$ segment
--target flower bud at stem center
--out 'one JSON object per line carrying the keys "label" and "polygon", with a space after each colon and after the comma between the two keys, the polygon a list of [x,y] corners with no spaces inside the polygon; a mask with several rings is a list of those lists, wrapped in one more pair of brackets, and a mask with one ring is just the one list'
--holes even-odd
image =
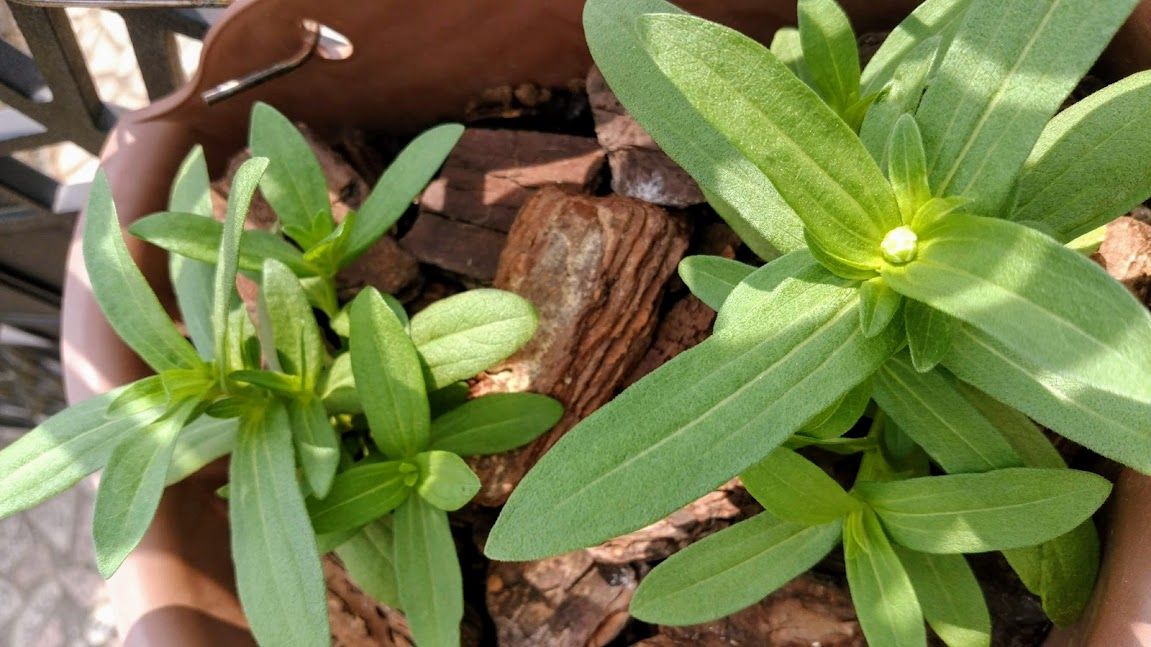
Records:
{"label": "flower bud at stem center", "polygon": [[884,260],[893,265],[902,265],[915,260],[918,250],[918,238],[915,232],[907,226],[900,226],[888,232],[881,243],[881,249]]}

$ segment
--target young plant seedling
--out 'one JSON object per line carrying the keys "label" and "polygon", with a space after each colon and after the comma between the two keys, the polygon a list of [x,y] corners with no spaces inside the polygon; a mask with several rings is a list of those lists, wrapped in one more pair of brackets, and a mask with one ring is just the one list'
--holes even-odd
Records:
{"label": "young plant seedling", "polygon": [[[292,235],[312,251],[340,238],[338,260],[326,266],[279,239],[243,229],[249,204],[258,187],[275,203],[294,172],[258,156],[246,161],[235,173],[224,223],[212,222],[208,171],[199,147],[188,156],[174,181],[169,212],[148,219],[173,228],[171,261],[173,287],[191,343],[177,330],[127,252],[106,177],[98,172],[86,212],[82,244],[93,293],[114,330],[157,374],[63,410],[0,452],[0,518],[36,505],[103,467],[93,524],[97,565],[104,576],[113,574],[148,529],[165,486],[180,481],[216,459],[230,454],[228,497],[238,592],[254,636],[262,645],[329,645],[330,635],[320,554],[337,549],[364,588],[407,613],[415,639],[421,645],[457,644],[463,592],[445,511],[458,509],[473,496],[480,482],[459,456],[504,452],[533,439],[556,423],[563,409],[549,397],[525,393],[495,395],[469,400],[464,380],[508,357],[531,338],[538,320],[527,300],[499,290],[475,290],[441,300],[410,319],[396,301],[369,288],[351,306],[351,330],[342,337],[324,335],[314,313],[316,291],[307,288],[310,276],[329,283],[336,268],[386,231],[442,161],[459,126],[447,126],[416,139],[393,165],[358,216],[320,236],[330,218],[327,194],[292,194],[312,209],[315,219]],[[254,325],[234,288],[240,269],[254,271],[260,280],[258,325]],[[266,106],[256,108],[257,120],[276,118]],[[298,277],[300,262],[320,273]],[[273,241],[266,248],[251,240]]]}
{"label": "young plant seedling", "polygon": [[[669,560],[636,597],[637,614],[683,624],[736,611],[806,569],[842,536],[861,622],[873,644],[924,644],[922,616],[935,627],[941,603],[914,583],[932,559],[918,554],[1001,550],[1056,623],[1073,621],[1087,600],[1097,567],[1098,539],[1089,518],[1108,492],[1105,482],[1068,469],[1031,419],[1100,454],[1147,473],[1151,466],[1151,316],[1125,289],[1066,243],[1112,220],[1151,195],[1151,179],[1130,171],[1134,156],[1151,153],[1146,111],[1151,73],[1132,76],[1053,116],[1136,4],[1134,0],[1015,4],[986,0],[928,0],[897,28],[861,73],[849,23],[832,0],[800,0],[800,30],[779,33],[770,50],[725,27],[686,14],[661,0],[588,0],[583,19],[594,59],[621,101],[662,147],[696,179],[716,210],[768,264],[757,268],[719,259],[687,258],[680,272],[697,296],[720,311],[712,337],[667,363],[578,425],[530,472],[508,502],[488,541],[486,552],[495,559],[534,559],[593,544],[652,523],[776,452],[810,446],[866,456],[852,492],[833,495],[841,505],[805,558],[786,565],[762,559],[764,546],[785,545],[776,555],[792,554],[789,536],[821,524],[780,513],[780,496],[808,507],[812,478],[750,487],[769,511]],[[1011,535],[1019,519],[991,514],[985,528],[1013,539],[973,543],[960,539],[954,483],[971,487],[970,504],[997,503],[1019,493],[1037,520],[1031,536]],[[914,514],[939,520],[937,544],[916,543],[917,529],[900,522],[885,498],[910,493],[923,500]],[[688,580],[731,566],[734,578],[755,584],[742,595],[693,594]],[[875,435],[844,437],[874,400]],[[957,557],[942,568],[960,592],[974,590]],[[892,453],[892,445],[923,463],[897,469],[874,457]],[[937,631],[950,644],[988,644],[982,623],[973,636]],[[905,601],[886,609],[873,594],[890,586]],[[926,459],[953,476],[926,477]],[[973,484],[995,483],[995,496]],[[757,580],[768,565],[779,575]]]}

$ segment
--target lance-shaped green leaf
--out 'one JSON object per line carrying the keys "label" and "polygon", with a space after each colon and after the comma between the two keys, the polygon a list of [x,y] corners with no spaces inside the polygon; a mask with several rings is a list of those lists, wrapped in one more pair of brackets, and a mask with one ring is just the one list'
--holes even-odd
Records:
{"label": "lance-shaped green leaf", "polygon": [[889,140],[900,117],[906,114],[914,114],[929,80],[929,75],[940,54],[942,39],[939,35],[918,42],[894,70],[894,74],[886,88],[867,113],[860,128],[860,138],[881,168],[887,168]]}
{"label": "lance-shaped green leaf", "polygon": [[510,292],[490,289],[477,289],[458,294],[436,302],[411,318],[410,335],[424,363],[429,386],[438,389],[460,380],[470,378],[508,357],[530,340],[538,323],[538,315],[530,302]]}
{"label": "lance-shaped green leaf", "polygon": [[[995,364],[1011,363],[1015,357],[1026,367],[992,377],[993,385],[969,378],[947,361],[950,368],[983,390],[1035,417],[1042,423],[1100,453],[1119,460],[1132,459],[1132,442],[1147,444],[1146,426],[1120,440],[1111,429],[1101,434],[1097,423],[1078,430],[1067,425],[1065,413],[1070,408],[1072,416],[1116,416],[1116,412],[1103,409],[1076,411],[1095,392],[1119,400],[1125,411],[1141,412],[1131,419],[1147,420],[1151,401],[1151,318],[1144,307],[1098,266],[1033,229],[1004,221],[952,214],[923,233],[917,260],[902,266],[888,266],[882,273],[893,289],[963,320],[992,339],[1011,356]],[[1072,399],[1045,411],[1033,405],[1056,398],[1050,389],[1064,390]],[[957,357],[957,365],[969,364],[968,352],[955,348],[948,358]],[[1134,466],[1144,465],[1148,459],[1146,454],[1134,459]],[[1041,380],[1042,386],[1019,385],[1026,380]]]}
{"label": "lance-shaped green leaf", "polygon": [[169,463],[164,485],[171,485],[181,481],[202,469],[210,463],[230,453],[234,448],[239,423],[237,419],[220,419],[207,416],[201,416],[185,426],[178,436]]}
{"label": "lance-shaped green leaf", "polygon": [[[202,358],[207,361],[212,360],[214,334],[211,327],[211,302],[214,271],[210,264],[187,259],[178,254],[169,254],[169,274],[183,322],[194,345]],[[172,211],[189,212],[210,221],[212,213],[210,180],[202,147],[196,144],[181,165],[173,181],[168,207]]]}
{"label": "lance-shaped green leaf", "polygon": [[932,460],[949,473],[984,472],[1001,468],[1022,466],[1021,460],[999,430],[957,390],[957,379],[941,369],[921,374],[915,370],[906,354],[901,354],[887,361],[873,379],[875,400],[900,428],[928,453]]}
{"label": "lance-shaped green leaf", "polygon": [[215,334],[214,355],[217,359],[219,382],[224,385],[228,373],[243,366],[233,364],[234,356],[228,352],[229,346],[241,338],[241,331],[229,327],[229,313],[234,309],[235,279],[238,267],[239,242],[250,203],[261,177],[268,165],[268,159],[255,157],[244,162],[237,170],[234,176],[228,200],[223,232],[217,259],[214,283],[212,321]]}
{"label": "lance-shaped green leaf", "polygon": [[116,446],[128,435],[139,431],[163,413],[158,409],[134,412],[119,418],[105,419],[106,408],[128,387],[121,387],[72,406],[52,416],[0,451],[0,503],[0,519],[35,506],[71,487],[88,475],[103,467]]}
{"label": "lance-shaped green leaf", "polygon": [[[258,101],[252,108],[249,145],[253,155],[270,159],[266,174],[259,181],[261,192],[285,228],[298,232],[313,231],[315,221],[326,221],[327,231],[331,232],[332,224],[328,188],[320,165],[310,146],[292,122],[270,105]],[[328,232],[324,232],[317,238],[296,241],[307,249]]]}
{"label": "lance-shaped green leaf", "polygon": [[882,277],[875,277],[862,282],[859,287],[860,303],[860,324],[865,336],[871,337],[880,333],[895,319],[903,300],[902,296],[887,286]]}
{"label": "lance-shaped green leaf", "polygon": [[83,255],[93,295],[111,326],[125,343],[156,371],[174,368],[193,367],[201,364],[200,356],[192,345],[178,331],[135,264],[125,245],[110,188],[105,173],[101,169],[94,178],[84,218],[83,241]]}
{"label": "lance-shaped green leaf", "polygon": [[339,463],[339,438],[321,401],[317,398],[310,396],[304,399],[293,399],[288,401],[286,405],[292,429],[293,438],[300,464],[310,487],[315,496],[322,498],[328,494]]}
{"label": "lance-shaped green leaf", "polygon": [[126,385],[118,391],[117,397],[109,403],[104,415],[109,418],[115,418],[138,413],[154,409],[163,409],[168,401],[168,394],[164,386],[163,380],[160,375],[152,375]]}
{"label": "lance-shaped green leaf", "polygon": [[750,494],[773,516],[784,521],[811,526],[826,524],[843,518],[860,508],[860,502],[849,494],[822,469],[794,451],[781,447],[771,452],[766,458],[741,473],[740,478]]}
{"label": "lance-shaped green leaf", "polygon": [[286,373],[300,376],[302,380],[301,389],[307,392],[313,391],[324,367],[325,349],[323,338],[301,284],[288,267],[274,260],[267,260],[264,265],[259,303],[261,324],[269,327],[274,348],[264,348],[272,367],[278,366]]}
{"label": "lance-shaped green leaf", "polygon": [[879,244],[886,233],[900,224],[898,210],[890,186],[854,132],[811,90],[760,44],[736,31],[692,16],[657,14],[641,17],[641,35],[653,60],[707,123],[716,129],[763,172],[804,223],[807,235],[827,252],[850,266],[866,269],[880,265]]}
{"label": "lance-shaped green leaf", "polygon": [[1037,546],[1004,551],[1005,557],[1028,589],[1041,597],[1043,608],[1050,619],[1061,627],[1069,625],[1077,620],[1090,600],[1099,570],[1100,542],[1098,534],[1092,522],[1087,521],[1068,533]]}
{"label": "lance-shaped green leaf", "polygon": [[354,582],[366,593],[374,599],[393,608],[401,608],[396,578],[393,524],[389,516],[367,524],[335,549],[337,554]]}
{"label": "lance-shaped green leaf", "polygon": [[429,445],[430,416],[420,358],[407,334],[375,289],[364,289],[352,305],[350,349],[352,368],[373,439],[385,454],[394,458],[410,458]]}
{"label": "lance-shaped green leaf", "polygon": [[112,453],[103,471],[96,497],[92,528],[97,567],[103,577],[110,578],[142,538],[151,522],[162,495],[177,435],[197,405],[197,400],[190,399],[178,403],[158,420],[142,430],[126,436]]}
{"label": "lance-shaped green leaf", "polygon": [[860,97],[860,63],[856,39],[847,15],[834,0],[798,0],[798,26],[805,68],[813,86],[830,106],[843,116]]}
{"label": "lance-shaped green leaf", "polygon": [[872,395],[872,387],[870,382],[864,382],[847,393],[839,401],[805,424],[800,432],[804,437],[825,440],[838,438],[849,430],[858,422],[865,412]]}
{"label": "lance-shaped green leaf", "polygon": [[465,462],[457,455],[447,451],[433,450],[416,455],[414,462],[419,467],[419,480],[416,487],[418,494],[434,506],[445,511],[455,511],[470,501],[480,489],[481,484],[479,479]]}
{"label": "lance-shaped green leaf", "polygon": [[1067,371],[1054,371],[1039,358],[1026,359],[985,334],[968,326],[960,326],[956,332],[953,351],[945,361],[945,366],[960,378],[999,400],[1010,404],[1043,425],[1094,451],[1145,473],[1151,472],[1151,438],[1146,425],[1151,404],[1147,383],[1131,382],[1126,389],[1112,390]]}
{"label": "lance-shaped green leaf", "polygon": [[321,399],[326,409],[333,414],[362,413],[362,406],[359,395],[356,390],[351,361],[351,353],[342,353],[334,358],[319,390]]}
{"label": "lance-shaped green leaf", "polygon": [[1142,161],[1151,155],[1151,131],[1146,127],[1151,99],[1151,73],[1144,72],[1124,79],[1097,92],[1057,115],[1043,131],[1026,161],[1017,186],[1015,204],[1010,214],[1012,220],[1041,222],[1054,230],[1062,243],[1073,239],[1113,220],[1151,196],[1151,173],[1142,172]]}
{"label": "lance-shaped green leaf", "polygon": [[766,513],[761,513],[692,544],[664,561],[642,580],[630,605],[630,613],[644,621],[667,625],[683,625],[706,622],[728,615],[757,602],[813,566],[831,551],[841,536],[842,522],[837,521],[817,526],[806,526],[779,520]]}
{"label": "lance-shaped green leaf", "polygon": [[898,76],[901,67],[916,56],[914,52],[926,42],[935,38],[939,39],[941,53],[946,51],[953,35],[970,4],[971,0],[927,0],[918,5],[916,9],[894,29],[888,35],[863,70],[861,77],[862,93],[867,94],[879,93]]}
{"label": "lance-shaped green leaf", "polygon": [[411,494],[415,471],[410,463],[399,461],[385,461],[358,465],[342,472],[336,476],[327,495],[323,498],[310,497],[307,501],[308,512],[316,533],[324,534],[357,528],[383,516],[397,507]]}
{"label": "lance-shaped green leaf", "polygon": [[855,491],[875,510],[892,539],[908,548],[933,553],[960,553],[998,550],[1034,545],[1066,533],[1090,517],[1106,499],[1111,487],[1108,481],[1092,473],[1068,469],[1008,468],[980,474],[959,474],[918,478],[884,483],[868,482],[857,484]]}
{"label": "lance-shaped green leaf", "polygon": [[1044,127],[1137,4],[1137,0],[1116,0],[1103,4],[1090,0],[1065,0],[1022,3],[997,0],[973,0],[916,114],[923,133],[931,184],[937,196],[962,195],[971,199],[973,212],[1004,216],[1011,206],[1007,202],[1019,172]]}
{"label": "lance-shaped green leaf", "polygon": [[[214,220],[183,212],[158,212],[136,221],[129,228],[129,233],[174,254],[214,265],[217,261],[223,234],[223,224]],[[308,264],[299,250],[275,234],[259,230],[244,230],[241,235],[238,262],[238,269],[248,272],[261,272],[265,259],[275,259],[287,265],[298,276],[316,275],[316,269]]]}
{"label": "lance-shaped green leaf", "polygon": [[736,286],[756,268],[738,261],[717,256],[708,256],[700,255],[686,257],[678,264],[678,273],[691,292],[705,304],[714,310],[718,311],[727,297]]}
{"label": "lance-shaped green leaf", "polygon": [[463,595],[462,576],[446,513],[418,496],[411,496],[396,511],[394,521],[395,562],[400,601],[416,643],[423,645],[459,645],[459,626],[463,613]]}
{"label": "lance-shaped green leaf", "polygon": [[430,129],[413,139],[399,154],[380,178],[358,212],[358,216],[350,233],[340,265],[345,267],[391,228],[423,190],[442,164],[463,133],[464,127],[459,124],[445,124]]}
{"label": "lance-shaped green leaf", "polygon": [[598,67],[620,101],[670,157],[697,181],[710,202],[752,250],[765,259],[776,257],[776,251],[789,252],[804,247],[801,223],[764,174],[708,123],[703,122],[693,107],[673,85],[667,81],[645,51],[636,22],[640,15],[648,13],[680,13],[678,8],[662,0],[644,0],[622,3],[615,0],[590,0],[584,4],[583,22],[589,48]]}
{"label": "lance-shaped green leaf", "polygon": [[776,31],[770,44],[769,48],[772,53],[792,71],[795,75],[806,83],[811,84],[804,65],[803,49],[799,29],[786,27]]}
{"label": "lance-shaped green leaf", "polygon": [[229,477],[229,515],[232,526],[232,553],[236,569],[236,582],[244,612],[256,638],[261,644],[324,647],[331,644],[322,571],[310,522],[297,482],[287,413],[278,402],[269,399],[267,407],[242,421],[235,449],[231,457]]}
{"label": "lance-shaped green leaf", "polygon": [[447,451],[463,456],[487,455],[507,451],[526,444],[553,427],[563,414],[563,407],[558,401],[544,395],[532,393],[496,393],[465,402],[434,419],[431,424],[431,449]]}
{"label": "lance-shaped green leaf", "polygon": [[907,336],[910,358],[916,370],[920,372],[928,372],[941,362],[951,348],[952,339],[957,322],[954,318],[919,301],[906,299],[904,307],[904,323]]}
{"label": "lance-shaped green leaf", "polygon": [[[486,552],[495,559],[532,559],[594,544],[654,522],[741,472],[782,443],[795,430],[862,381],[894,351],[902,333],[895,329],[867,340],[859,329],[856,290],[801,254],[799,275],[782,280],[770,293],[757,292],[756,274],[771,275],[791,262],[788,256],[756,272],[732,294],[723,308],[746,309],[706,341],[671,360],[580,423],[543,457],[511,496],[489,538]],[[736,298],[746,288],[747,298]],[[678,477],[668,480],[669,469]]]}
{"label": "lance-shaped green leaf", "polygon": [[888,151],[886,156],[888,164],[888,177],[894,191],[902,217],[903,224],[911,224],[913,218],[922,206],[932,198],[928,182],[924,148],[919,130],[914,118],[909,114],[903,114],[897,121],[888,143]]}
{"label": "lance-shaped green leaf", "polygon": [[991,647],[991,621],[989,612],[978,582],[963,555],[941,555],[918,552],[895,545],[894,549],[912,584],[924,616],[931,627],[948,647]]}
{"label": "lance-shaped green leaf", "polygon": [[861,626],[869,644],[896,647],[921,647],[927,643],[922,610],[910,579],[872,510],[864,509],[849,517],[844,525],[843,538],[845,563],[851,595]]}

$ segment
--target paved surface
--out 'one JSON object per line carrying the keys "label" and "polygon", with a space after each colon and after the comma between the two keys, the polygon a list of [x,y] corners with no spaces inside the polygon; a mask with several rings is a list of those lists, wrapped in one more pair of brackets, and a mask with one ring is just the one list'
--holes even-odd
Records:
{"label": "paved surface", "polygon": [[[95,482],[92,478],[68,492],[33,510],[0,521],[0,647],[112,647],[119,644],[104,582],[94,569],[90,528]],[[16,440],[30,424],[63,406],[56,349],[25,349],[0,334],[0,448]],[[147,103],[142,82],[121,18],[111,13],[91,9],[67,10],[103,100],[132,109]],[[89,182],[97,166],[94,157],[72,144],[61,144],[21,153],[16,156],[63,182]],[[0,38],[27,51],[5,3],[0,0]],[[196,42],[180,43],[185,70],[194,67],[199,48]]]}

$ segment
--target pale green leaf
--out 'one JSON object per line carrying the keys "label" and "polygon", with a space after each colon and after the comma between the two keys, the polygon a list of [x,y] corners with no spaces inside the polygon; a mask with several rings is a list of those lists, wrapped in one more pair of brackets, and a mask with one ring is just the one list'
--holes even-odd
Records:
{"label": "pale green leaf", "polygon": [[592,57],[618,99],[670,157],[696,180],[712,205],[760,258],[769,259],[776,255],[774,250],[789,252],[803,247],[802,226],[795,214],[763,174],[710,125],[703,121],[693,107],[661,73],[645,51],[636,22],[641,14],[681,11],[663,0],[641,0],[629,2],[614,0],[590,0],[584,4],[583,25]]}
{"label": "pale green leaf", "polygon": [[1095,93],[1057,115],[1043,131],[1025,163],[1010,216],[1013,220],[1042,222],[1055,231],[1057,240],[1066,242],[1101,226],[1122,215],[1151,196],[1151,174],[1145,170],[1143,162],[1151,153],[1151,72],[1144,72],[1126,78]]}
{"label": "pale green leaf", "polygon": [[1022,461],[995,425],[962,395],[953,376],[942,370],[920,373],[914,369],[907,354],[903,353],[887,361],[874,376],[874,398],[885,413],[941,467],[949,473],[984,472],[1002,468],[1023,466]]}
{"label": "pale green leaf", "polygon": [[463,133],[464,127],[458,124],[444,124],[428,130],[415,138],[402,150],[380,178],[361,207],[339,263],[345,267],[391,228],[433,177]]}
{"label": "pale green leaf", "polygon": [[486,455],[508,451],[526,444],[553,427],[563,414],[563,406],[558,401],[544,395],[532,393],[496,393],[462,403],[434,419],[431,424],[431,449],[449,451],[462,456]]}
{"label": "pale green leaf", "polygon": [[938,38],[942,51],[946,51],[954,32],[958,27],[971,2],[970,0],[925,0],[915,10],[887,35],[879,49],[875,52],[862,72],[862,94],[870,94],[879,92],[900,75],[900,68],[908,61],[916,58],[916,51],[927,41]]}
{"label": "pale green leaf", "polygon": [[1030,546],[1062,535],[1088,519],[1104,502],[1111,489],[1110,482],[1092,473],[1066,469],[1007,468],[980,474],[960,474],[925,477],[884,483],[868,482],[857,484],[855,490],[877,513],[890,536],[897,542],[909,548],[932,553],[978,552]]}
{"label": "pale green leaf", "polygon": [[887,168],[889,139],[900,117],[905,114],[914,114],[929,80],[929,75],[940,54],[941,36],[934,36],[917,43],[894,70],[894,76],[865,116],[860,129],[860,138],[881,168]]}
{"label": "pale green leaf", "polygon": [[457,381],[470,378],[510,356],[531,339],[538,323],[537,311],[529,301],[510,292],[491,289],[475,289],[437,301],[411,318],[410,335],[424,363],[429,387],[437,389]]}
{"label": "pale green leaf", "polygon": [[[261,192],[285,228],[297,230],[312,231],[314,221],[326,219],[328,232],[332,226],[328,188],[320,164],[308,143],[292,122],[270,105],[258,101],[252,108],[249,145],[253,156],[269,158],[270,162],[265,175],[259,181]],[[306,249],[311,247],[322,235],[314,239],[296,240]]]}
{"label": "pale green leaf", "polygon": [[177,436],[197,405],[197,400],[186,400],[177,404],[154,423],[125,437],[112,453],[102,473],[95,501],[92,528],[97,568],[103,577],[109,578],[141,540],[150,525],[162,495]]}
{"label": "pale green leaf", "polygon": [[234,175],[227,205],[227,211],[215,269],[212,320],[215,337],[214,351],[220,383],[224,385],[228,372],[244,367],[232,363],[236,357],[228,352],[230,346],[243,339],[242,331],[230,327],[229,314],[235,302],[235,282],[238,266],[239,244],[249,206],[257,186],[269,163],[266,158],[253,157],[241,164]]}
{"label": "pale green leaf", "polygon": [[356,585],[375,600],[394,608],[400,608],[399,594],[396,579],[393,524],[389,516],[367,524],[334,550]]}
{"label": "pale green leaf", "polygon": [[862,282],[859,287],[860,307],[860,325],[865,336],[872,337],[882,332],[895,319],[903,300],[902,296],[890,288],[882,277],[875,277]]}
{"label": "pale green leaf", "polygon": [[328,494],[339,463],[340,455],[339,438],[321,401],[313,396],[302,399],[294,399],[287,401],[286,405],[292,430],[293,439],[299,461],[310,488],[317,497],[323,498]]}
{"label": "pale green leaf", "polygon": [[845,116],[848,109],[860,98],[860,61],[856,39],[847,15],[834,0],[799,0],[797,11],[804,66],[813,86],[824,100],[841,116]]}
{"label": "pale green leaf", "polygon": [[168,394],[160,375],[152,375],[126,385],[118,391],[117,397],[110,402],[104,415],[108,418],[114,418],[141,413],[150,410],[164,407],[168,401]]}
{"label": "pale green leaf", "polygon": [[810,85],[810,80],[805,68],[802,43],[801,43],[799,29],[786,27],[776,31],[769,47],[770,51],[799,78]]}
{"label": "pale green leaf", "polygon": [[235,419],[221,419],[205,416],[201,416],[184,427],[178,436],[172,454],[165,479],[165,485],[171,485],[181,481],[197,472],[212,462],[230,453],[235,445],[239,422]]}
{"label": "pale green leaf", "polygon": [[396,510],[394,521],[395,563],[400,602],[417,645],[459,645],[459,627],[463,614],[463,589],[461,572],[446,513],[417,496],[411,496]]}
{"label": "pale green leaf", "polygon": [[1093,523],[1089,520],[1068,533],[1037,546],[1004,551],[1004,556],[1028,589],[1041,597],[1044,611],[1058,626],[1065,627],[1077,620],[1091,599],[1099,570],[1100,540]]}
{"label": "pale green leaf", "polygon": [[[187,259],[177,254],[169,254],[169,274],[183,322],[190,338],[202,358],[207,361],[212,360],[214,334],[211,327],[211,302],[214,271],[210,264]],[[181,164],[173,181],[168,206],[169,210],[194,214],[210,220],[213,216],[210,180],[202,147],[196,144]]]}
{"label": "pale green leaf", "polygon": [[[866,340],[859,329],[856,290],[813,263],[805,253],[785,257],[752,274],[727,300],[723,311],[737,310],[718,333],[660,367],[584,420],[547,453],[515,490],[490,536],[486,550],[495,559],[534,559],[597,543],[652,523],[714,488],[769,453],[808,420],[867,378],[898,346],[902,332],[898,329]],[[780,268],[798,264],[799,275],[779,281],[770,292],[761,292],[757,275],[773,278]]]}
{"label": "pale green leaf", "polygon": [[1051,0],[1043,2],[1004,2],[1000,0],[973,0],[935,76],[925,94],[916,116],[923,134],[931,183],[936,196],[962,195],[971,199],[973,212],[1004,217],[1011,206],[1007,202],[1018,174],[1041,132],[1071,90],[1094,63],[1110,39],[1134,8],[1138,0],[1113,0],[1104,4],[1093,0]]}
{"label": "pale green leaf", "polygon": [[644,621],[667,625],[681,625],[706,622],[728,615],[757,602],[813,566],[831,551],[840,539],[842,525],[839,521],[812,527],[781,521],[766,513],[761,513],[692,544],[661,563],[641,581],[630,606],[631,614]]}
{"label": "pale green leaf", "polygon": [[991,618],[979,584],[963,556],[959,555],[941,555],[918,552],[895,545],[894,549],[911,581],[924,616],[931,627],[948,647],[991,647]]}
{"label": "pale green leaf", "polygon": [[266,260],[263,269],[259,299],[260,325],[268,327],[273,346],[263,348],[272,367],[302,378],[301,389],[305,392],[313,392],[323,370],[326,353],[324,339],[300,282],[288,267],[274,260]]}
{"label": "pale green leaf", "polygon": [[109,323],[123,341],[156,371],[174,368],[197,366],[201,364],[200,356],[192,345],[178,331],[135,264],[125,245],[109,185],[103,170],[99,170],[92,184],[83,224],[83,255],[93,295]]}
{"label": "pale green leaf", "polygon": [[886,535],[872,512],[864,509],[848,518],[843,531],[844,557],[851,598],[868,644],[886,647],[923,647],[927,644],[923,612],[912,583]]}
{"label": "pale green leaf", "polygon": [[805,437],[823,440],[839,438],[856,424],[864,414],[871,398],[872,387],[869,381],[860,384],[842,397],[838,402],[827,409],[821,414],[804,424],[800,432]]}
{"label": "pale green leaf", "polygon": [[[158,212],[133,222],[128,231],[133,235],[172,253],[213,265],[217,262],[223,234],[223,224],[214,220],[183,212]],[[277,235],[261,230],[251,229],[242,231],[240,239],[238,269],[255,273],[261,272],[265,259],[275,259],[290,267],[297,276],[315,275],[317,270],[306,263],[301,252]]]}
{"label": "pale green leaf", "polygon": [[[1148,454],[1137,449],[1151,441],[1144,423],[1127,432],[1112,426],[1104,431],[1096,421],[1081,427],[1068,423],[1096,417],[1145,422],[1151,414],[1151,318],[1145,308],[1098,266],[1037,231],[1005,221],[953,214],[923,233],[916,262],[884,268],[883,275],[893,289],[962,320],[991,337],[1008,356],[994,362],[1018,367],[987,376],[985,367],[973,367],[986,377],[969,377],[970,370],[956,367],[972,366],[971,348],[958,348],[980,343],[958,332],[945,364],[965,380],[1032,416],[1045,425],[1102,454],[1138,466],[1147,465]],[[981,352],[985,355],[1001,354],[994,348]],[[1103,402],[1123,409],[1103,409]],[[1052,406],[1035,406],[1061,399]]]}
{"label": "pale green leaf", "polygon": [[821,468],[794,451],[781,447],[771,452],[766,458],[747,469],[740,476],[745,488],[771,515],[784,521],[812,526],[829,523],[843,518],[860,507],[859,501],[850,495]]}
{"label": "pale green leaf", "polygon": [[720,310],[723,302],[737,284],[754,271],[754,267],[738,261],[717,256],[687,256],[681,260],[678,266],[679,275],[692,293],[706,305],[716,311]]}
{"label": "pale green leaf", "polygon": [[412,488],[407,482],[415,472],[410,464],[399,461],[385,461],[358,465],[337,474],[325,498],[308,497],[306,507],[316,534],[326,534],[360,527],[391,512],[411,495]]}
{"label": "pale green leaf", "polygon": [[111,419],[105,417],[106,408],[128,387],[121,387],[67,408],[49,418],[0,451],[0,509],[0,518],[31,508],[68,489],[85,477],[103,467],[115,448],[130,434],[137,433],[163,412],[157,409],[132,413],[123,417]]}
{"label": "pale green leaf", "polygon": [[350,349],[352,368],[373,439],[384,454],[394,458],[410,458],[429,445],[430,416],[420,358],[408,336],[375,289],[367,288],[358,295],[352,305]]}
{"label": "pale green leaf", "polygon": [[230,463],[229,482],[229,516],[231,523],[232,553],[236,571],[236,583],[245,615],[258,643],[271,646],[329,647],[330,637],[323,574],[311,526],[297,482],[288,418],[282,405],[270,399],[267,409],[242,422]]}
{"label": "pale green leaf", "polygon": [[904,321],[911,362],[918,372],[928,372],[940,363],[950,350],[957,321],[948,315],[919,301],[904,299]]}
{"label": "pale green leaf", "polygon": [[826,251],[854,267],[868,269],[880,265],[878,245],[888,231],[899,225],[898,209],[888,183],[853,131],[810,89],[768,51],[753,40],[726,27],[687,15],[653,14],[640,18],[641,36],[653,60],[705,120],[764,173],[806,226],[806,231]]}
{"label": "pale green leaf", "polygon": [[888,163],[888,174],[902,217],[903,225],[911,224],[914,216],[932,197],[928,182],[924,148],[919,130],[914,118],[909,113],[899,117],[889,140],[886,158]]}
{"label": "pale green leaf", "polygon": [[415,458],[415,463],[419,469],[419,480],[416,487],[418,494],[434,506],[448,512],[458,510],[471,500],[479,490],[481,485],[480,480],[459,455],[447,451],[433,450],[419,454]]}
{"label": "pale green leaf", "polygon": [[350,353],[345,352],[336,356],[328,370],[318,391],[325,407],[331,414],[349,414],[362,413],[362,406],[359,395],[356,390]]}

